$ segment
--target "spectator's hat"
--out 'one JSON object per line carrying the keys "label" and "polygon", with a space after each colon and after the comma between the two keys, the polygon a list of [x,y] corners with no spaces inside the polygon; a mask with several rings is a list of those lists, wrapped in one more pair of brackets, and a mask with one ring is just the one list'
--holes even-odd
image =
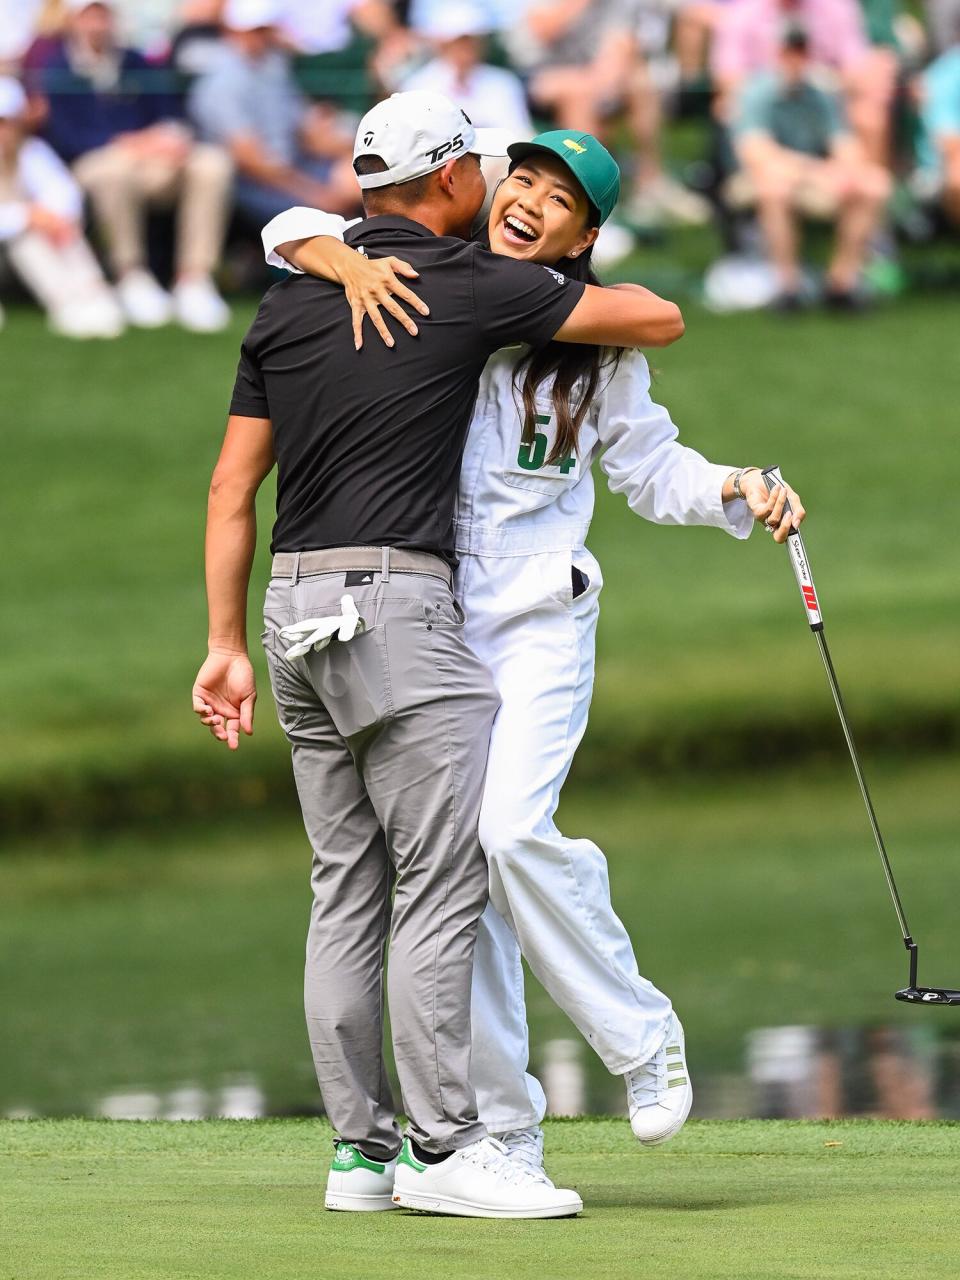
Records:
{"label": "spectator's hat", "polygon": [[449,41],[465,36],[485,36],[491,32],[491,23],[481,8],[468,0],[453,0],[453,2],[434,7],[429,12],[426,20],[418,28],[421,34],[438,41]]}
{"label": "spectator's hat", "polygon": [[26,95],[20,83],[13,77],[0,77],[0,119],[14,120],[20,117],[25,111],[27,104]]}
{"label": "spectator's hat", "polygon": [[284,9],[280,0],[227,0],[223,10],[221,21],[224,27],[237,31],[251,31],[275,26],[282,20]]}
{"label": "spectator's hat", "polygon": [[362,119],[357,130],[354,151],[354,163],[363,156],[378,157],[387,165],[386,171],[357,176],[363,190],[411,181],[440,168],[451,159],[457,159],[469,152],[483,156],[503,156],[507,154],[505,131],[498,129],[475,129],[467,115],[443,94],[426,91],[409,91],[395,94],[374,106]]}
{"label": "spectator's hat", "polygon": [[515,142],[508,147],[508,155],[514,164],[536,153],[547,153],[562,160],[584,191],[596,214],[598,225],[603,225],[619,200],[621,177],[619,167],[611,154],[592,134],[571,132],[567,130],[553,130],[539,134],[528,142]]}

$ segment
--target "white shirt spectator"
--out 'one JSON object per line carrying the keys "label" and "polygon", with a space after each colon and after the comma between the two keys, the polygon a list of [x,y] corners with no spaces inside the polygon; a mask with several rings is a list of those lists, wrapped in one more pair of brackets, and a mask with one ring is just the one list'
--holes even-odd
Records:
{"label": "white shirt spectator", "polygon": [[454,68],[441,58],[436,58],[404,81],[402,90],[423,90],[439,92],[455,102],[468,115],[476,127],[502,127],[513,134],[513,140],[529,139],[535,131],[530,117],[522,84],[517,76],[508,70],[485,64],[476,65],[462,80]]}
{"label": "white shirt spectator", "polygon": [[30,205],[37,204],[79,225],[82,217],[83,197],[79,186],[65,165],[48,144],[39,138],[32,137],[24,140],[17,153],[12,181],[7,189],[12,189],[13,198],[0,200],[0,242],[10,240],[28,229]]}

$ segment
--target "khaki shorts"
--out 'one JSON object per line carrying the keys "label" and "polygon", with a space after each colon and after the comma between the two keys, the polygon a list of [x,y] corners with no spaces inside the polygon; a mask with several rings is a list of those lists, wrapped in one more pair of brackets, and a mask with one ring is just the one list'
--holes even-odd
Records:
{"label": "khaki shorts", "polygon": [[[804,178],[796,183],[791,198],[791,205],[794,210],[808,217],[820,220],[832,220],[839,212],[839,201],[835,192],[826,184]],[[742,210],[755,207],[758,202],[756,185],[752,176],[744,169],[732,175],[724,185],[724,198],[729,207],[735,210]]]}

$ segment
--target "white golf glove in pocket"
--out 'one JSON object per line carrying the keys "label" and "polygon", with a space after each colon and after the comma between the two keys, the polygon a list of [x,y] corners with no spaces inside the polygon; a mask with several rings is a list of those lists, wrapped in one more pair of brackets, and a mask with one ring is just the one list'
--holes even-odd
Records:
{"label": "white golf glove in pocket", "polygon": [[360,617],[353,596],[345,593],[341,598],[341,614],[322,618],[312,618],[280,628],[278,635],[284,640],[293,642],[283,655],[285,659],[290,660],[303,656],[312,649],[319,652],[327,647],[335,636],[340,642],[346,642],[365,631],[365,621]]}

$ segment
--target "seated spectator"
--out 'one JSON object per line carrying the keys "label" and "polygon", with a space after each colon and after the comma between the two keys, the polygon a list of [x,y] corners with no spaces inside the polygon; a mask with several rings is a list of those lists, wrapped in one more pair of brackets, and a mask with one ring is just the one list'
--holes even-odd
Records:
{"label": "seated spectator", "polygon": [[858,286],[868,244],[890,194],[891,182],[887,171],[866,159],[857,140],[847,132],[837,97],[812,83],[808,36],[803,28],[793,28],[784,35],[776,71],[753,74],[745,83],[736,102],[733,125],[735,149],[742,168],[727,184],[730,203],[756,206],[769,253],[779,278],[781,309],[795,309],[802,302],[801,275],[798,247],[798,222],[800,214],[836,220],[836,246],[827,271],[825,296],[828,304],[847,309],[859,304]]}
{"label": "seated spectator", "polygon": [[[177,101],[170,95],[166,72],[150,66],[140,54],[117,44],[113,7],[105,0],[66,0],[69,15],[64,37],[55,44],[36,77],[48,103],[46,136],[66,161],[89,196],[117,285],[117,294],[130,324],[152,328],[175,318],[185,327],[199,333],[220,330],[229,322],[229,310],[213,284],[212,273],[220,257],[228,211],[231,171],[229,157],[221,149],[196,143],[178,114]],[[177,206],[176,275],[172,296],[163,289],[147,267],[145,209],[149,206]]]}
{"label": "seated spectator", "polygon": [[237,207],[257,229],[292,204],[311,205],[338,213],[359,211],[359,190],[350,161],[353,141],[330,131],[328,114],[303,98],[292,76],[289,57],[281,43],[278,26],[283,11],[279,0],[227,0],[223,17],[226,34],[225,47],[212,68],[196,80],[189,94],[189,113],[205,137],[228,148],[236,166],[235,200]]}
{"label": "seated spectator", "polygon": [[4,76],[0,80],[0,247],[15,273],[46,309],[52,330],[73,338],[114,337],[123,331],[123,316],[82,233],[83,193],[64,164],[44,141],[27,135],[23,124],[28,101],[20,83]]}
{"label": "seated spectator", "polygon": [[528,73],[528,90],[535,112],[550,115],[561,128],[578,129],[605,138],[617,117],[627,116],[635,143],[636,165],[634,191],[627,204],[627,213],[635,222],[646,224],[663,217],[691,224],[704,223],[711,217],[709,203],[664,172],[660,151],[662,112],[659,92],[652,78],[635,33],[645,7],[642,0],[534,0],[507,39],[511,52]]}
{"label": "seated spectator", "polygon": [[748,75],[776,67],[778,46],[784,29],[795,23],[803,26],[809,35],[811,57],[817,66],[834,73],[844,96],[850,126],[860,139],[869,157],[881,164],[888,161],[891,110],[896,83],[897,60],[889,48],[871,47],[863,6],[859,0],[733,0],[720,11],[711,53],[711,71],[718,95],[714,110],[722,121],[727,122],[733,96]]}
{"label": "seated spectator", "polygon": [[940,194],[945,212],[954,225],[960,225],[960,41],[939,56],[927,69],[921,79],[921,109],[922,131],[919,150],[920,169],[925,189]]}
{"label": "seated spectator", "polygon": [[819,66],[829,68],[844,78],[866,57],[869,46],[863,18],[858,0],[732,0],[719,12],[711,54],[711,74],[720,94],[735,91],[751,74],[776,68],[783,29],[793,25],[802,25],[808,35],[811,59]]}
{"label": "seated spectator", "polygon": [[432,41],[437,56],[402,82],[403,90],[421,90],[437,92],[457,103],[477,127],[500,127],[510,131],[513,140],[530,138],[534,132],[522,84],[514,72],[484,63],[485,39],[490,30],[482,10],[467,0],[453,0],[447,6],[432,13],[428,24],[420,33]]}

